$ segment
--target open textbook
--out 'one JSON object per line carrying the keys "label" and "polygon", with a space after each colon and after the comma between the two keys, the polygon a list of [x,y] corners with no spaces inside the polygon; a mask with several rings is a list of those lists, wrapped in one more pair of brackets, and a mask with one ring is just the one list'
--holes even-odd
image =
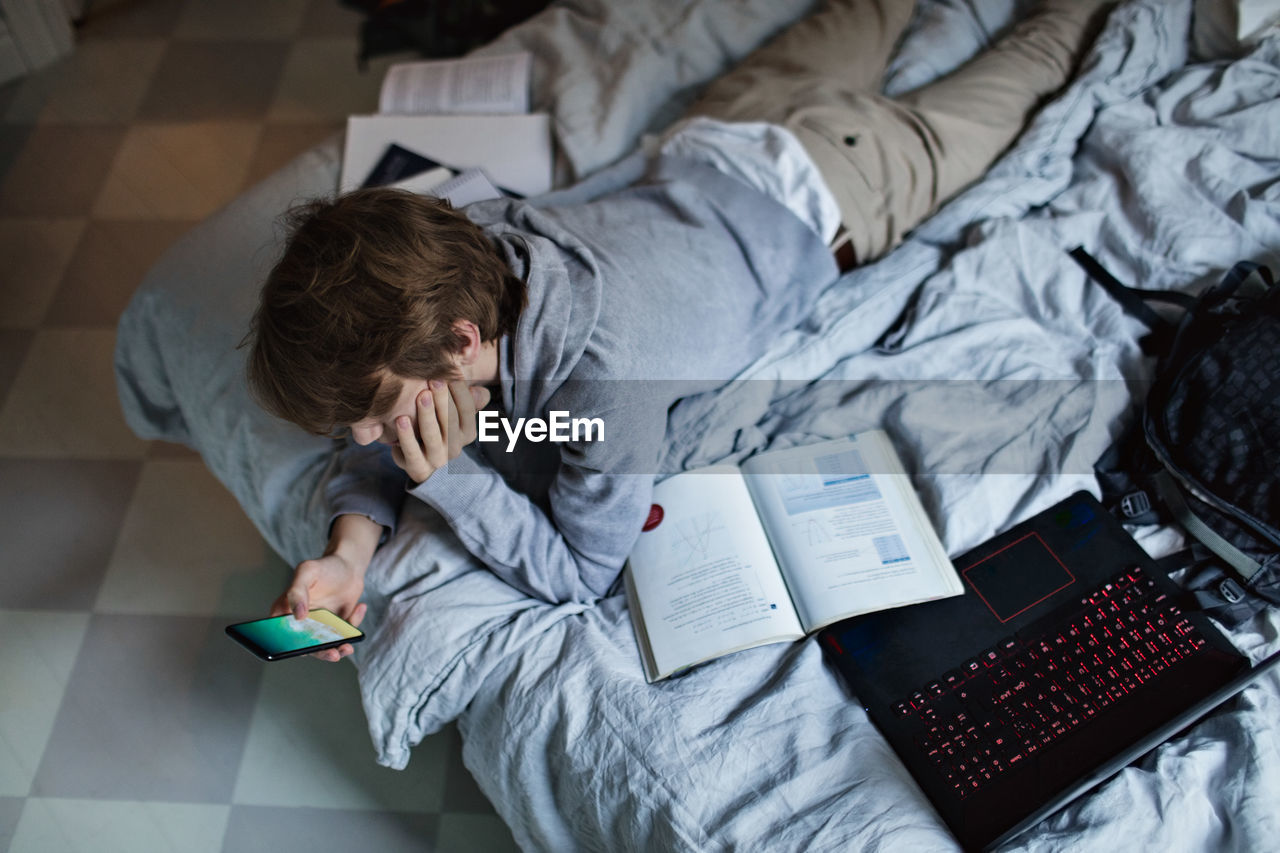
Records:
{"label": "open textbook", "polygon": [[362,186],[393,184],[415,177],[413,173],[397,174],[393,180],[369,180],[384,163],[392,145],[423,158],[431,169],[444,168],[455,174],[479,168],[496,187],[514,195],[531,196],[550,190],[552,179],[551,117],[544,113],[528,113],[530,54],[520,53],[506,56],[400,63],[389,69],[382,83],[378,114],[350,116],[348,120],[339,190],[343,193]]}
{"label": "open textbook", "polygon": [[961,594],[964,590],[885,432],[869,431],[849,438],[759,454],[739,466],[717,466],[676,475],[655,486],[651,513],[630,557],[626,573],[627,594],[648,681],[653,682],[714,658],[763,644],[797,640],[829,624],[859,614]]}
{"label": "open textbook", "polygon": [[529,88],[531,55],[528,51],[499,56],[472,57],[459,60],[431,60],[396,64],[389,69],[381,85],[378,110],[383,114],[475,113],[480,114],[521,114],[529,112]]}

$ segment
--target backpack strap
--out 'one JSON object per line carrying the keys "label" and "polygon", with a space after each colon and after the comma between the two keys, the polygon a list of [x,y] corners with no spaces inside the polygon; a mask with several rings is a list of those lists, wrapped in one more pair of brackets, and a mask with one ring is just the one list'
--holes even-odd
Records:
{"label": "backpack strap", "polygon": [[1227,272],[1218,288],[1223,291],[1232,295],[1239,293],[1246,298],[1261,299],[1276,285],[1271,270],[1266,266],[1250,261],[1239,261]]}
{"label": "backpack strap", "polygon": [[1159,497],[1176,520],[1194,537],[1235,570],[1244,580],[1250,581],[1260,568],[1260,564],[1238,549],[1215,531],[1192,511],[1184,497],[1179,485],[1167,470],[1161,470],[1150,477]]}
{"label": "backpack strap", "polygon": [[1237,626],[1264,608],[1268,601],[1242,586],[1229,572],[1212,559],[1194,559],[1186,565],[1187,571],[1181,580],[1185,591],[1179,598],[1183,608],[1198,610],[1229,626]]}
{"label": "backpack strap", "polygon": [[1149,290],[1125,286],[1080,245],[1068,253],[1091,279],[1103,287],[1121,306],[1127,313],[1142,321],[1152,332],[1140,343],[1144,351],[1160,353],[1167,351],[1176,331],[1176,324],[1160,316],[1148,303],[1153,301],[1171,303],[1188,311],[1194,304],[1196,298],[1186,293],[1169,290]]}

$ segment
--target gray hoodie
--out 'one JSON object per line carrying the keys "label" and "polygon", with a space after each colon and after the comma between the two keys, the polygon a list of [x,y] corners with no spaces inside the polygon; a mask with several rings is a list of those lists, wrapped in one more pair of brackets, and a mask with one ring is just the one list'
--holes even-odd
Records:
{"label": "gray hoodie", "polygon": [[[681,157],[655,160],[645,181],[584,204],[554,207],[507,199],[470,205],[465,213],[492,236],[516,275],[528,284],[528,304],[513,334],[499,342],[499,387],[494,404],[509,423],[563,411],[568,418],[598,419],[604,430],[561,443],[521,441],[509,451],[507,438],[468,446],[462,455],[409,493],[439,511],[471,553],[514,587],[551,602],[591,600],[612,586],[647,516],[669,408],[684,397],[720,387],[760,356],[775,336],[797,326],[838,273],[830,253],[816,233],[781,204],[717,170]],[[396,510],[393,496],[406,482],[374,449],[355,449],[327,489],[335,514],[359,511],[392,528]]]}

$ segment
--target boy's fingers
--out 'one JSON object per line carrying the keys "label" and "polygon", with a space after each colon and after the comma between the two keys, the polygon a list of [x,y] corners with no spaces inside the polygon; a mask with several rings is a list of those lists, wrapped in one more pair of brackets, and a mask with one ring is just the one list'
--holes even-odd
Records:
{"label": "boy's fingers", "polygon": [[440,417],[440,392],[428,391],[419,395],[419,407],[418,412],[419,428],[427,461],[433,470],[443,464],[447,444],[446,421]]}
{"label": "boy's fingers", "polygon": [[351,609],[350,613],[344,616],[344,619],[354,627],[358,627],[365,616],[367,611],[367,604],[362,602],[357,604]]}
{"label": "boy's fingers", "polygon": [[458,418],[457,424],[464,427],[476,417],[476,405],[474,397],[465,381],[461,380],[455,380],[450,383],[451,396],[456,406]]}
{"label": "boy's fingers", "polygon": [[[404,461],[403,469],[416,481],[423,481],[430,472],[425,470],[426,466],[426,461],[418,441],[418,437],[414,434],[412,422],[408,417],[403,415],[395,419],[395,424],[398,442],[398,450]],[[420,416],[418,420],[421,428],[424,419]]]}
{"label": "boy's fingers", "polygon": [[306,569],[300,569],[295,575],[293,582],[287,590],[284,596],[284,603],[286,607],[286,612],[292,613],[295,618],[300,620],[307,618],[309,611],[309,596],[310,574]]}
{"label": "boy's fingers", "polygon": [[476,411],[473,397],[469,390],[469,386],[462,380],[455,380],[450,383],[450,395],[457,418],[456,422],[451,422],[451,427],[454,431],[451,436],[450,449],[450,457],[454,458],[461,452],[462,446],[468,443],[473,439],[476,419]]}
{"label": "boy's fingers", "polygon": [[[453,422],[450,416],[451,400],[451,394],[446,383],[439,381],[432,381],[431,386],[437,424],[439,428],[441,441],[439,447],[444,450],[447,457],[450,437],[453,432],[452,428]],[[447,462],[446,458],[439,461],[441,465]]]}
{"label": "boy's fingers", "polygon": [[477,411],[487,406],[491,398],[491,393],[487,387],[476,385],[470,386],[470,388],[475,406]]}

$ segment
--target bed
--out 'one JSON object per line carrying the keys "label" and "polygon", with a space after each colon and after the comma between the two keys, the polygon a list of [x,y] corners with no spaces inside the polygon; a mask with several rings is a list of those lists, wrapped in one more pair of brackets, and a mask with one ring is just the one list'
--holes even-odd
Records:
{"label": "bed", "polygon": [[[1280,37],[1217,56],[1194,51],[1192,0],[1130,0],[1115,10],[1077,76],[988,174],[919,228],[889,257],[845,275],[815,303],[810,318],[722,391],[688,399],[673,409],[665,473],[876,426],[890,432],[948,552],[954,555],[1081,488],[1097,492],[1091,466],[1132,414],[1152,367],[1136,343],[1142,332],[1064,252],[1083,244],[1123,281],[1195,292],[1245,257],[1280,269]],[[645,684],[624,597],[555,606],[524,597],[474,562],[439,519],[411,500],[395,537],[380,549],[369,572],[370,636],[354,659],[377,760],[403,768],[417,742],[456,718],[467,765],[522,847],[535,850],[742,849],[798,850],[949,849],[956,843],[812,640],[737,653],[658,686]],[[319,552],[324,537],[320,487],[334,460],[334,445],[271,420],[249,405],[237,346],[280,237],[273,221],[294,199],[333,191],[339,167],[337,139],[303,155],[191,232],[151,272],[121,319],[115,368],[122,404],[135,432],[195,447],[277,551],[292,564]],[[812,4],[774,0],[655,0],[642,4],[559,2],[482,49],[534,51],[534,105],[554,115],[560,189],[537,204],[572,202],[623,185],[641,172],[638,137],[675,117],[701,85]],[[1270,677],[1008,845],[1013,849],[1112,849],[1135,843],[1166,850],[1274,849],[1280,834],[1280,679]],[[1009,0],[924,0],[886,78],[889,92],[908,90],[959,64],[1031,4]],[[1264,613],[1231,630],[1236,645],[1256,659],[1280,647],[1280,615]],[[1154,555],[1180,547],[1176,530],[1145,527],[1134,532]]]}

